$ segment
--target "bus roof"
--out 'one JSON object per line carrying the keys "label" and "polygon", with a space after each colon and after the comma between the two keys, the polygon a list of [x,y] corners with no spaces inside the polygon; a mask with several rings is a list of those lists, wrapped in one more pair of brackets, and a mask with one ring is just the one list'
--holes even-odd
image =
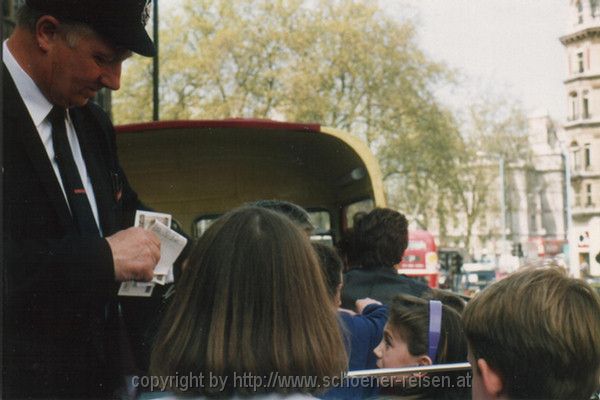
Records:
{"label": "bus roof", "polygon": [[117,132],[122,133],[126,133],[145,132],[154,130],[175,129],[185,129],[202,128],[219,127],[242,128],[279,129],[283,129],[288,131],[321,132],[321,125],[314,123],[294,123],[263,119],[229,118],[230,119],[212,120],[179,120],[157,121],[120,125],[116,127]]}
{"label": "bus roof", "polygon": [[133,186],[147,204],[159,211],[172,212],[187,231],[199,215],[220,214],[245,203],[261,199],[278,199],[291,201],[306,208],[329,210],[334,218],[332,225],[339,225],[336,215],[343,207],[359,200],[372,199],[374,206],[385,206],[382,178],[377,161],[364,143],[347,132],[310,123],[292,123],[269,120],[245,119],[161,121],[117,126],[117,140],[121,163]]}

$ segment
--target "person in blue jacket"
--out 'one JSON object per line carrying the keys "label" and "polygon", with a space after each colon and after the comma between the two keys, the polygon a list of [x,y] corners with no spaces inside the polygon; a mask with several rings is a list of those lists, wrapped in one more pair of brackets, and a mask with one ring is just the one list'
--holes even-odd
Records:
{"label": "person in blue jacket", "polygon": [[[357,313],[344,309],[338,309],[338,313],[344,333],[345,341],[349,357],[348,371],[370,369],[375,369],[377,360],[373,351],[382,338],[383,331],[387,318],[387,308],[378,301],[370,298],[356,300],[356,307]],[[333,246],[313,242],[313,246],[319,257],[322,270],[325,277],[327,289],[332,300],[333,307],[339,308],[341,304],[341,290],[343,285],[342,276],[343,263]],[[332,382],[332,388],[320,397],[327,399],[363,399],[372,397],[377,394],[377,379],[348,379]]]}

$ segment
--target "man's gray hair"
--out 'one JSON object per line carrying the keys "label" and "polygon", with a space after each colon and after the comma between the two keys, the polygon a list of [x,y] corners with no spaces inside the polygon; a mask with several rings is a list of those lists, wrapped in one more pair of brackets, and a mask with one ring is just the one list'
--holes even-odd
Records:
{"label": "man's gray hair", "polygon": [[[60,28],[61,32],[65,35],[65,38],[69,47],[75,47],[79,38],[83,36],[96,34],[94,30],[84,23],[68,21],[61,21]],[[34,9],[25,4],[16,11],[16,21],[18,26],[28,29],[30,32],[34,33],[36,28],[36,24],[40,17],[46,14]]]}

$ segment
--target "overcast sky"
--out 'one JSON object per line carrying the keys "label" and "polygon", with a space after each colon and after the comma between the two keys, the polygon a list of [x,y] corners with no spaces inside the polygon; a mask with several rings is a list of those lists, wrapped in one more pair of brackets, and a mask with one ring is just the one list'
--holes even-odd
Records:
{"label": "overcast sky", "polygon": [[565,51],[558,38],[566,32],[569,0],[380,0],[383,7],[391,11],[416,16],[418,23],[418,34],[421,47],[435,60],[442,61],[485,83],[490,84],[522,101],[528,113],[545,108],[555,120],[563,121],[566,113],[566,97],[563,84],[566,74],[566,58]]}
{"label": "overcast sky", "polygon": [[[564,121],[566,113],[566,94],[562,83],[566,76],[566,57],[564,49],[558,38],[566,32],[569,0],[379,0],[382,7],[390,12],[414,17],[418,23],[418,36],[421,47],[436,61],[441,61],[473,78],[481,89],[489,85],[499,93],[507,94],[521,101],[528,113],[546,109],[555,120]],[[172,7],[180,2],[162,0],[161,7]]]}

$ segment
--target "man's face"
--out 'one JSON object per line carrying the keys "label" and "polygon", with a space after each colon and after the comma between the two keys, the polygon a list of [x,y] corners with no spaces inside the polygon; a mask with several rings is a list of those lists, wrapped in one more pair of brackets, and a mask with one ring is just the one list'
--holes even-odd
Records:
{"label": "man's face", "polygon": [[49,58],[51,63],[48,77],[45,83],[47,95],[53,104],[68,107],[85,105],[101,88],[106,87],[112,90],[118,90],[120,86],[121,63],[130,55],[130,51],[118,50],[93,33],[78,35],[73,43],[69,43],[63,34],[57,35],[56,39],[49,54]]}

